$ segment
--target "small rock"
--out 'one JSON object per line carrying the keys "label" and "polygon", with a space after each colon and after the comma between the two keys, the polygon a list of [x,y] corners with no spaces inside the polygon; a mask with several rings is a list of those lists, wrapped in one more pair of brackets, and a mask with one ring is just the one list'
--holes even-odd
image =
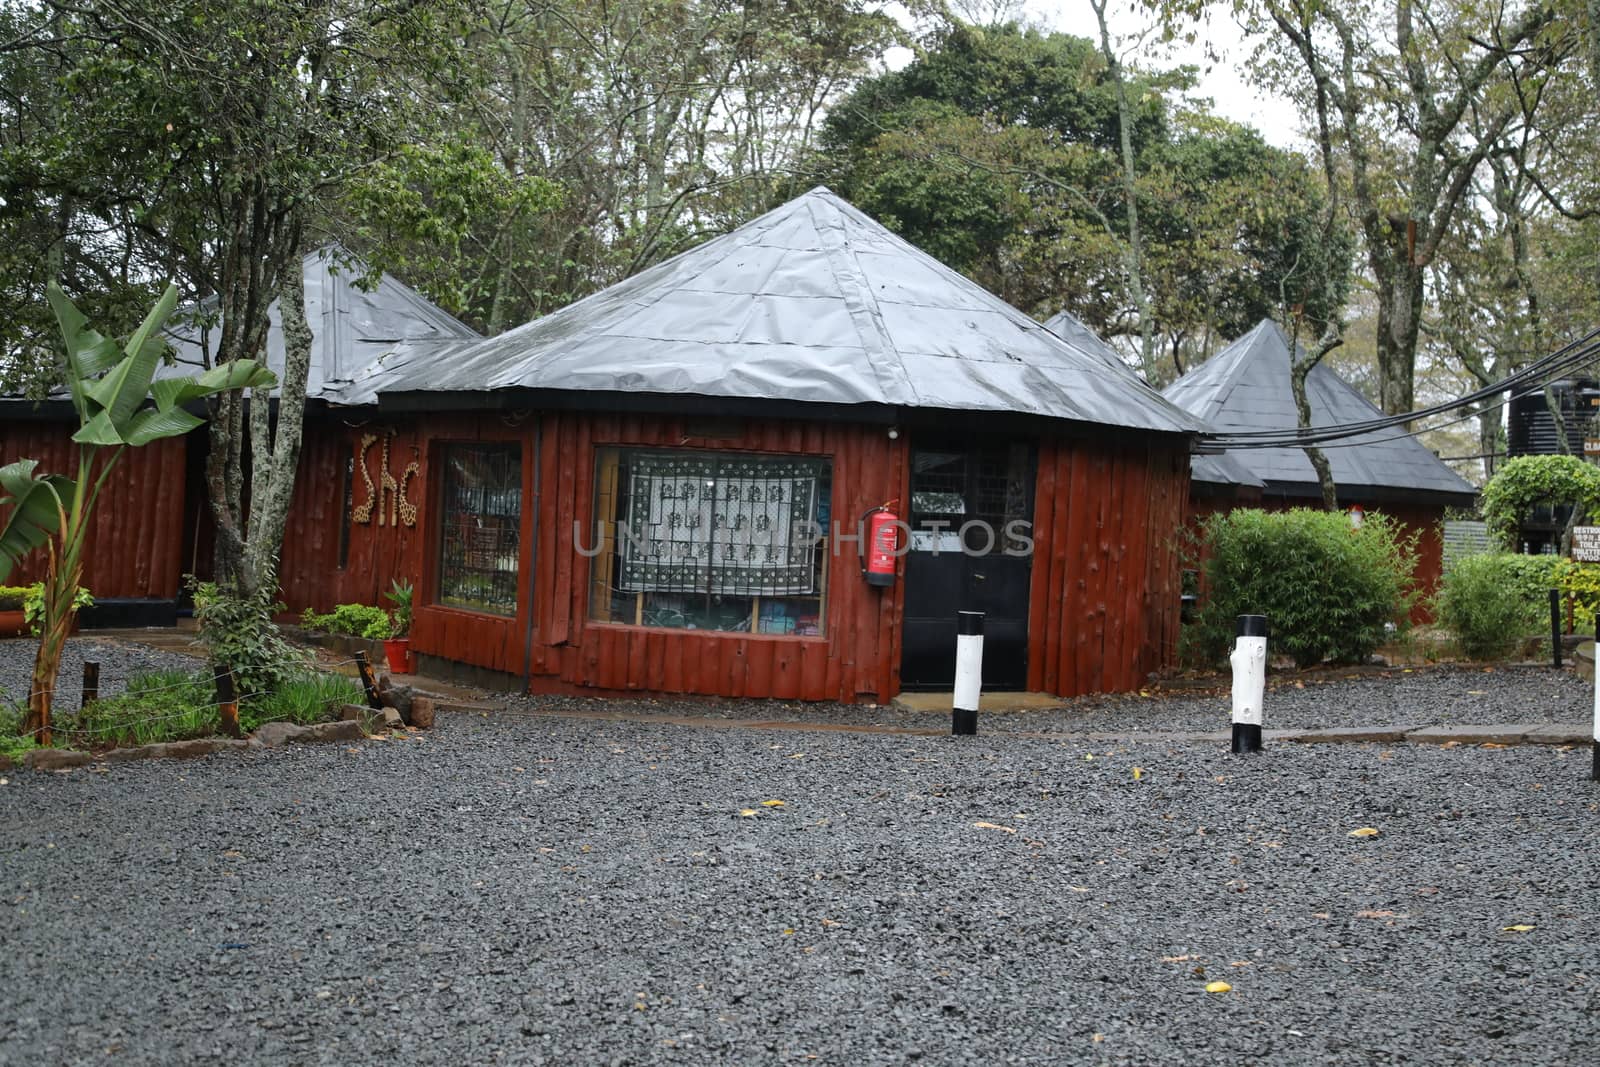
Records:
{"label": "small rock", "polygon": [[393,729],[399,728],[404,725],[404,721],[400,713],[392,707],[385,707],[381,711],[383,727]]}
{"label": "small rock", "polygon": [[253,739],[265,748],[277,748],[288,742],[304,740],[309,728],[288,722],[265,723],[254,732]]}
{"label": "small rock", "polygon": [[77,751],[51,748],[29,750],[23,757],[23,765],[38,771],[50,771],[70,769],[87,765],[92,761],[91,756],[87,753]]}
{"label": "small rock", "polygon": [[372,715],[371,710],[364,705],[354,704],[344,704],[341,708],[339,717],[341,721],[363,722]]}
{"label": "small rock", "polygon": [[4,754],[0,754],[0,771],[5,771],[13,769],[16,765],[14,761],[8,756]]}
{"label": "small rock", "polygon": [[395,710],[404,718],[408,715],[414,702],[414,692],[410,686],[399,685],[380,691],[380,699],[386,706]]}
{"label": "small rock", "polygon": [[226,746],[221,739],[194,739],[183,741],[170,742],[162,746],[165,750],[162,755],[169,758],[195,758],[214,753]]}
{"label": "small rock", "polygon": [[430,729],[434,725],[436,710],[435,702],[432,698],[418,695],[412,699],[410,714],[408,720],[408,725],[424,729]]}
{"label": "small rock", "polygon": [[361,724],[355,721],[337,721],[318,724],[305,728],[303,734],[294,740],[309,742],[360,740],[363,736]]}

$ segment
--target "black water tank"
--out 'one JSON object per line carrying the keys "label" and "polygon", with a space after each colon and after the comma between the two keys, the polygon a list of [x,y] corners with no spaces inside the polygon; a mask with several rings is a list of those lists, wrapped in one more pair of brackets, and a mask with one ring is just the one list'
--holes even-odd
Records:
{"label": "black water tank", "polygon": [[[1508,457],[1559,454],[1557,428],[1547,405],[1544,389],[1538,388],[1528,393],[1514,395],[1510,403],[1507,431]],[[1551,387],[1565,419],[1569,453],[1579,456],[1584,455],[1584,439],[1600,406],[1600,383],[1586,378],[1551,382]]]}

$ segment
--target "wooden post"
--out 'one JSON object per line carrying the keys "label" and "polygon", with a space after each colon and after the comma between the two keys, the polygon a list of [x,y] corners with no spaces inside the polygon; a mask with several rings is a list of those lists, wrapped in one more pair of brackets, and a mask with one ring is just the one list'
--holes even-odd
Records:
{"label": "wooden post", "polygon": [[219,664],[215,669],[214,678],[219,713],[222,729],[228,736],[237,738],[243,736],[238,717],[238,706],[234,678],[230,669]]}
{"label": "wooden post", "polygon": [[98,699],[98,687],[99,665],[97,661],[85,661],[83,665],[82,690],[80,710],[85,709]]}
{"label": "wooden post", "polygon": [[1562,651],[1559,591],[1551,588],[1548,592],[1549,602],[1553,668],[1559,671],[1562,667]]}
{"label": "wooden post", "polygon": [[354,654],[363,687],[369,707],[373,709],[381,709],[383,705],[372,677],[365,650],[357,650]]}

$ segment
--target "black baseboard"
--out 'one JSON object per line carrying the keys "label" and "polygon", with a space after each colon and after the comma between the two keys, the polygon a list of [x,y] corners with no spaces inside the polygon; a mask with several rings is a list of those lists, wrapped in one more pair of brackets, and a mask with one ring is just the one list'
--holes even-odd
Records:
{"label": "black baseboard", "polygon": [[94,604],[79,611],[79,625],[83,630],[101,629],[175,626],[177,621],[177,603],[174,599],[117,598],[97,598]]}

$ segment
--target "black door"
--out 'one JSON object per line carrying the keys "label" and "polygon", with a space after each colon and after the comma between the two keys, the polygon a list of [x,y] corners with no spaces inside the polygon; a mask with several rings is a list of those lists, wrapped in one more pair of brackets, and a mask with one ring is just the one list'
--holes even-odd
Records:
{"label": "black door", "polygon": [[958,610],[985,612],[983,688],[1018,691],[1027,685],[1027,623],[1032,550],[1031,531],[1035,477],[1034,451],[1026,442],[1006,442],[974,446],[969,442],[918,442],[912,452],[911,497],[907,520],[913,532],[906,564],[902,683],[905,689],[941,689],[953,687]]}

